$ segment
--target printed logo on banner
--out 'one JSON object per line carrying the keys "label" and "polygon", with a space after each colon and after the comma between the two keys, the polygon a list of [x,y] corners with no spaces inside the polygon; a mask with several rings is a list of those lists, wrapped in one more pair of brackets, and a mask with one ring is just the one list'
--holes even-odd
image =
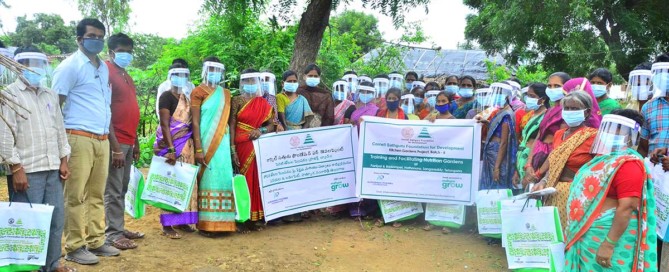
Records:
{"label": "printed logo on banner", "polygon": [[463,188],[464,184],[464,183],[453,180],[447,179],[443,179],[442,182],[442,189],[455,188]]}
{"label": "printed logo on banner", "polygon": [[11,227],[22,227],[23,224],[21,219],[16,220],[13,218],[9,218],[8,223],[10,226]]}
{"label": "printed logo on banner", "polygon": [[423,128],[420,133],[419,132],[418,138],[426,139],[430,139],[432,138],[427,129],[427,127],[423,127]]}
{"label": "printed logo on banner", "polygon": [[300,140],[298,136],[294,136],[290,138],[289,142],[291,146],[296,147],[300,145]]}
{"label": "printed logo on banner", "polygon": [[413,128],[409,127],[406,127],[401,130],[402,140],[403,141],[410,143],[418,144],[422,144],[433,143],[434,141],[429,131],[428,127],[423,127],[417,135],[416,134]]}
{"label": "printed logo on banner", "polygon": [[349,183],[348,182],[336,181],[337,182],[332,182],[330,187],[332,192],[334,192],[340,189],[348,188],[349,187]]}
{"label": "printed logo on banner", "polygon": [[316,147],[317,145],[313,138],[312,138],[311,134],[307,134],[304,139],[304,141],[301,140],[299,136],[294,136],[289,139],[289,143],[292,147],[291,149],[303,150],[307,150],[313,147]]}
{"label": "printed logo on banner", "polygon": [[407,140],[412,138],[414,136],[414,132],[413,128],[410,127],[406,127],[402,129],[401,133],[403,138]]}

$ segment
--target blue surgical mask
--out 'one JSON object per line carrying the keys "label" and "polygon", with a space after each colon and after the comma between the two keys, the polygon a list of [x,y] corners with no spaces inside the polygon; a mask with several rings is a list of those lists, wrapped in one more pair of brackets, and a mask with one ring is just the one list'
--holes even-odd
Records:
{"label": "blue surgical mask", "polygon": [[450,104],[445,104],[443,105],[438,105],[434,108],[441,114],[444,114],[450,110]]}
{"label": "blue surgical mask", "polygon": [[476,100],[479,105],[486,105],[487,99],[487,97],[485,96],[478,96],[477,95]]}
{"label": "blue surgical mask", "polygon": [[88,38],[83,38],[82,45],[83,47],[88,53],[96,55],[103,51],[104,45],[104,40],[102,39]]}
{"label": "blue surgical mask", "polygon": [[401,90],[401,82],[397,81],[391,81],[389,85],[390,85],[391,88],[400,88]]}
{"label": "blue surgical mask", "polygon": [[186,78],[177,76],[172,76],[171,78],[171,82],[172,86],[179,88],[181,88],[185,87],[186,83]]}
{"label": "blue surgical mask", "polygon": [[434,96],[430,97],[427,100],[428,104],[432,107],[435,107],[436,105],[436,97]]}
{"label": "blue surgical mask", "polygon": [[29,67],[31,68],[30,69],[34,71],[35,72],[33,72],[26,70],[23,71],[23,75],[27,80],[31,86],[40,86],[43,79],[46,73],[44,69],[40,68]]}
{"label": "blue surgical mask", "polygon": [[413,113],[409,111],[409,106],[407,105],[402,105],[401,107],[405,114],[411,114]]}
{"label": "blue surgical mask", "polygon": [[333,98],[338,101],[342,101],[346,99],[346,93],[342,91],[333,91]]}
{"label": "blue surgical mask", "polygon": [[297,82],[293,83],[288,82],[284,83],[284,90],[287,92],[296,92],[299,85]]}
{"label": "blue surgical mask", "polygon": [[498,95],[494,97],[494,106],[500,107],[504,107],[506,104],[506,96]]}
{"label": "blue surgical mask", "polygon": [[387,93],[388,88],[386,87],[380,87],[376,89],[378,90],[376,91],[378,91],[380,96],[382,97],[385,96],[386,92]]}
{"label": "blue surgical mask", "polygon": [[606,86],[604,85],[592,85],[592,90],[596,98],[597,97],[601,97],[607,94]]}
{"label": "blue surgical mask", "polygon": [[319,83],[320,85],[320,78],[318,77],[307,77],[305,81],[307,86],[312,87],[316,87]]}
{"label": "blue surgical mask", "polygon": [[472,97],[474,93],[472,88],[460,88],[458,91],[458,93],[461,97],[468,98]]}
{"label": "blue surgical mask", "polygon": [[258,89],[258,86],[255,84],[246,84],[242,86],[245,93],[250,94],[256,94]]}
{"label": "blue surgical mask", "polygon": [[669,91],[669,73],[657,73],[652,76],[652,80],[654,88],[659,90],[665,92]]}
{"label": "blue surgical mask", "polygon": [[410,89],[411,91],[413,87],[413,83],[405,83],[405,85],[406,89],[410,91]]}
{"label": "blue surgical mask", "polygon": [[397,110],[399,107],[400,102],[398,99],[397,101],[393,101],[391,102],[387,101],[386,104],[388,110],[393,111]]}
{"label": "blue surgical mask", "polygon": [[359,99],[362,103],[366,104],[370,102],[374,99],[374,94],[370,93],[366,94],[362,94],[362,93],[358,95]]}
{"label": "blue surgical mask", "polygon": [[585,110],[581,110],[569,111],[563,109],[562,112],[562,118],[569,127],[576,127],[582,124],[585,120],[585,113],[584,115]]}
{"label": "blue surgical mask", "polygon": [[547,96],[549,97],[552,102],[555,102],[564,98],[564,93],[562,87],[557,87],[559,88],[547,88],[546,91]]}
{"label": "blue surgical mask", "polygon": [[263,93],[268,93],[269,91],[269,83],[267,82],[263,82],[261,85],[261,86]]}
{"label": "blue surgical mask", "polygon": [[537,103],[539,103],[539,99],[530,97],[525,97],[526,108],[530,110],[536,110],[541,106]]}
{"label": "blue surgical mask", "polygon": [[353,92],[357,91],[358,87],[358,84],[355,82],[349,82],[349,87],[351,91],[352,92]]}
{"label": "blue surgical mask", "polygon": [[447,85],[445,88],[445,92],[450,95],[456,94],[459,90],[459,87],[456,85]]}
{"label": "blue surgical mask", "polygon": [[219,84],[222,78],[222,73],[220,72],[209,72],[207,75],[207,81],[213,84]]}
{"label": "blue surgical mask", "polygon": [[133,59],[133,55],[129,53],[125,52],[115,52],[114,62],[120,67],[123,68],[125,68],[129,66]]}
{"label": "blue surgical mask", "polygon": [[423,103],[424,99],[419,97],[415,97],[414,99],[414,103],[415,105],[419,105]]}

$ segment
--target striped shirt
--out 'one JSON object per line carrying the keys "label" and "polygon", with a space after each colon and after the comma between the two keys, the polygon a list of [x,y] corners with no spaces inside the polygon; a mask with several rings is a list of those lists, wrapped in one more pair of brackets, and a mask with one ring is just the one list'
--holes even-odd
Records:
{"label": "striped shirt", "polygon": [[[22,164],[25,171],[29,173],[52,170],[58,170],[60,166],[60,159],[70,154],[70,149],[65,132],[62,113],[58,103],[58,94],[46,88],[39,88],[37,92],[29,88],[22,82],[18,80],[4,89],[4,95],[17,104],[25,108],[23,109],[10,102],[0,105],[0,110],[6,122],[0,122],[0,162],[4,164]],[[18,111],[13,111],[12,107]]]}

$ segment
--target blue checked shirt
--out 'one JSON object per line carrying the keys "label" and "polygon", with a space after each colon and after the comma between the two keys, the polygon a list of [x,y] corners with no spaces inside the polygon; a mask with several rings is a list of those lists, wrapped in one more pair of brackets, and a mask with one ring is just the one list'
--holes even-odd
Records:
{"label": "blue checked shirt", "polygon": [[649,153],[658,148],[665,148],[669,147],[669,103],[665,97],[660,97],[647,102],[642,108],[641,113],[644,119],[644,123],[641,129],[641,137],[649,141]]}

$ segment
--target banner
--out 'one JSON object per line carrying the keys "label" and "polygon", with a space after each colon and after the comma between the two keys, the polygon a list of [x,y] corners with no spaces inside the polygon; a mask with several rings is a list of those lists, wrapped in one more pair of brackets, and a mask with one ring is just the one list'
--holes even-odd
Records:
{"label": "banner", "polygon": [[465,205],[443,204],[428,203],[426,206],[425,216],[425,220],[434,225],[446,227],[457,228],[461,227],[465,222]]}
{"label": "banner", "polygon": [[421,203],[397,201],[379,200],[378,202],[385,223],[388,223],[396,221],[401,221],[414,218],[419,214],[423,213],[423,208]]}
{"label": "banner", "polygon": [[196,178],[196,175],[199,168],[195,165],[179,162],[174,165],[167,164],[165,157],[153,156],[148,175],[146,186],[140,197],[150,205],[162,209],[174,212],[182,212],[188,207]]}
{"label": "banner", "polygon": [[49,205],[22,203],[16,202],[10,203],[4,202],[0,202],[0,271],[26,271],[39,270],[39,267],[45,265],[46,260],[46,256],[50,233],[51,221],[54,207]]}
{"label": "banner", "polygon": [[669,174],[664,171],[661,164],[653,165],[649,159],[645,159],[646,167],[651,171],[651,175],[653,179],[654,193],[656,201],[656,213],[657,223],[656,227],[658,238],[664,241],[666,236],[669,231]]}
{"label": "banner", "polygon": [[397,120],[374,117],[366,117],[360,126],[360,140],[358,154],[358,167],[356,189],[359,198],[431,203],[470,205],[474,203],[479,181],[480,141],[480,125],[473,120],[437,120],[433,123],[426,121]]}
{"label": "banner", "polygon": [[[506,238],[506,243],[505,247],[508,265],[508,269],[534,268],[539,268],[550,269],[553,244],[564,241],[563,240],[557,208],[552,206],[537,208],[527,208],[523,211],[517,210],[502,210],[502,218],[503,232]],[[561,259],[558,255],[556,259]]]}
{"label": "banner", "polygon": [[306,129],[267,134],[261,137],[253,142],[256,154],[260,179],[260,186],[266,220],[269,220],[301,212],[360,201],[355,195],[355,161],[357,134],[351,125],[341,125],[329,127]]}

